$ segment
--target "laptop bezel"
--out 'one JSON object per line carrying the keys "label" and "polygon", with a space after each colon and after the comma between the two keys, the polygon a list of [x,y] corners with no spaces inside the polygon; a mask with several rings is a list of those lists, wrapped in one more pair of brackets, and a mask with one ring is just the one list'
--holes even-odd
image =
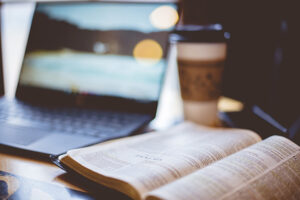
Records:
{"label": "laptop bezel", "polygon": [[[158,103],[163,85],[168,64],[166,64],[160,83],[159,93],[159,97],[154,101],[147,100],[147,101],[133,99],[129,99],[117,97],[104,96],[67,93],[62,91],[24,85],[20,84],[20,75],[16,91],[16,97],[18,100],[37,105],[50,106],[75,107],[96,109],[107,110],[111,110],[122,111],[131,113],[140,113],[150,115],[154,118],[157,110]],[[85,1],[71,1],[73,2],[65,1],[38,1],[35,6],[32,23],[36,16],[36,8],[38,4],[61,4],[91,3],[95,3],[99,2],[108,3],[140,3],[144,4],[155,3],[172,3],[176,4],[179,10],[178,1],[172,0],[144,0],[140,1],[136,0],[128,0],[124,1],[120,0],[103,0],[99,1],[93,1],[89,2]],[[169,49],[168,39],[166,38],[167,49],[165,59],[168,60],[168,47]],[[31,34],[32,29],[30,29],[28,40],[29,41]],[[26,46],[25,56],[28,49],[28,43]],[[22,64],[21,71],[24,65],[24,56]]]}

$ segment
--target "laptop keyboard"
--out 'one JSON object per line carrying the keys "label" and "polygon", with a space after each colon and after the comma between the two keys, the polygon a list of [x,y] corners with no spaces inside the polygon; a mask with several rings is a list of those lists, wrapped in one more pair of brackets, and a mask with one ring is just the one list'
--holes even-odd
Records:
{"label": "laptop keyboard", "polygon": [[140,114],[119,113],[106,111],[101,111],[87,110],[72,108],[52,108],[33,106],[22,103],[6,103],[0,102],[0,122],[5,122],[11,124],[41,128],[45,130],[49,130],[54,133],[61,133],[85,135],[97,137],[106,137],[111,138],[120,136],[124,133],[129,133],[138,128],[142,124],[151,119],[147,116]]}

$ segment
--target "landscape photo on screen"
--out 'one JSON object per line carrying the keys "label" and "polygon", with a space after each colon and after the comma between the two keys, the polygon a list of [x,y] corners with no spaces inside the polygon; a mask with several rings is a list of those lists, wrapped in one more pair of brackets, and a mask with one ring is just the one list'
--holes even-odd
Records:
{"label": "landscape photo on screen", "polygon": [[95,3],[76,3],[38,4],[33,21],[20,79],[20,84],[24,85],[68,92],[128,98],[140,100],[157,100],[159,93],[162,79],[166,66],[167,47],[168,35],[178,20],[178,15],[176,5],[171,3],[164,4],[136,3],[111,3],[97,2]]}

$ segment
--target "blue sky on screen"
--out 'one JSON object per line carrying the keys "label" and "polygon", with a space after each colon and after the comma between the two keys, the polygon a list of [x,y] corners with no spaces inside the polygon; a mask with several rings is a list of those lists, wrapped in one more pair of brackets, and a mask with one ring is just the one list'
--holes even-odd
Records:
{"label": "blue sky on screen", "polygon": [[[37,10],[47,15],[51,18],[57,20],[65,21],[75,25],[82,29],[99,30],[137,30],[143,32],[149,32],[162,31],[154,27],[151,23],[149,17],[153,10],[162,5],[163,4],[136,4],[130,3],[126,4],[116,3],[89,3],[87,4],[44,4],[38,6]],[[175,4],[165,4],[172,7],[176,9]]]}

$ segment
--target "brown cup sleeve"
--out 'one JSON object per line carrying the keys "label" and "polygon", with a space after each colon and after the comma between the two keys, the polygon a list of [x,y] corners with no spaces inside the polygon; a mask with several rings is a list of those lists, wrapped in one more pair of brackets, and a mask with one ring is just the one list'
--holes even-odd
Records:
{"label": "brown cup sleeve", "polygon": [[178,59],[178,67],[179,77],[180,83],[181,93],[183,100],[200,101],[207,101],[216,100],[220,97],[221,93],[222,74],[224,69],[224,60],[206,61],[190,61],[186,60]]}

